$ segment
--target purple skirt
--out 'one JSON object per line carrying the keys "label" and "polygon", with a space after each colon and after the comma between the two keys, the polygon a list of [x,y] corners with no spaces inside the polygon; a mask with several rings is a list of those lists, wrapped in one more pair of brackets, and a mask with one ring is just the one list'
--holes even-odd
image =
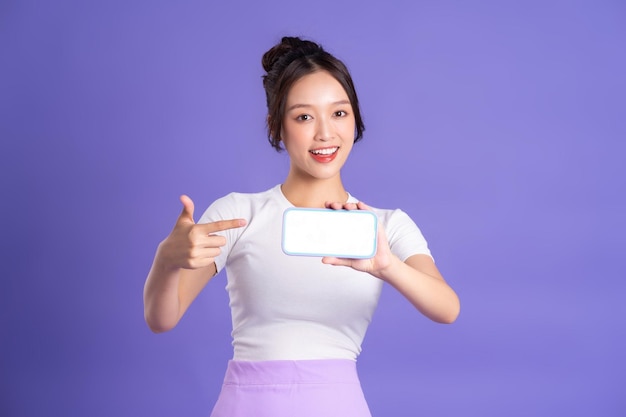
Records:
{"label": "purple skirt", "polygon": [[331,360],[265,361],[252,362],[248,361],[229,361],[222,389],[212,413],[211,417],[366,417],[371,415],[363,394],[357,373],[355,360],[332,359]]}

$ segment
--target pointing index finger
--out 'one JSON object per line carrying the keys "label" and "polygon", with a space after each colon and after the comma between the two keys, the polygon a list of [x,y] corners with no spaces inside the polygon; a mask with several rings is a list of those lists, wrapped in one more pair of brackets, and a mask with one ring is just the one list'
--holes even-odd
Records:
{"label": "pointing index finger", "polygon": [[202,227],[209,233],[217,232],[240,227],[245,226],[247,223],[245,219],[231,219],[229,220],[222,220],[214,222],[203,224]]}

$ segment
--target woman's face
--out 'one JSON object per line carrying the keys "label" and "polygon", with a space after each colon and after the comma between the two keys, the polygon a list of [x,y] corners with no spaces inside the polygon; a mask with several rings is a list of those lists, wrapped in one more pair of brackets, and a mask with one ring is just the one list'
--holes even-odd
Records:
{"label": "woman's face", "polygon": [[295,82],[288,93],[282,126],[281,137],[285,148],[290,156],[291,166],[290,175],[296,175],[303,178],[329,179],[338,175],[352,148],[355,134],[355,119],[348,96],[339,82],[326,71],[319,71],[306,75]]}

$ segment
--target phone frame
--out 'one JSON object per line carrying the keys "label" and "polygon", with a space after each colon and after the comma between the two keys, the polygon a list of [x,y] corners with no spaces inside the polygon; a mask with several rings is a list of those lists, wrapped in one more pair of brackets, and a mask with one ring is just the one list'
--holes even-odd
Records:
{"label": "phone frame", "polygon": [[284,211],[282,227],[281,246],[284,253],[288,255],[321,257],[326,256],[345,258],[367,259],[373,257],[377,252],[378,218],[374,212],[367,210],[341,210],[310,208],[299,208],[293,207]]}

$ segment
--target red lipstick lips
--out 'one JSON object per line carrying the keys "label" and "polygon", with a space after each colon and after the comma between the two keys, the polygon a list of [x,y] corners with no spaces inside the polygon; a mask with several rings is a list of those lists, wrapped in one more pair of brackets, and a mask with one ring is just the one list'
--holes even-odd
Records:
{"label": "red lipstick lips", "polygon": [[317,161],[321,163],[328,163],[334,160],[337,155],[339,147],[328,147],[326,148],[321,148],[309,151],[312,157]]}

